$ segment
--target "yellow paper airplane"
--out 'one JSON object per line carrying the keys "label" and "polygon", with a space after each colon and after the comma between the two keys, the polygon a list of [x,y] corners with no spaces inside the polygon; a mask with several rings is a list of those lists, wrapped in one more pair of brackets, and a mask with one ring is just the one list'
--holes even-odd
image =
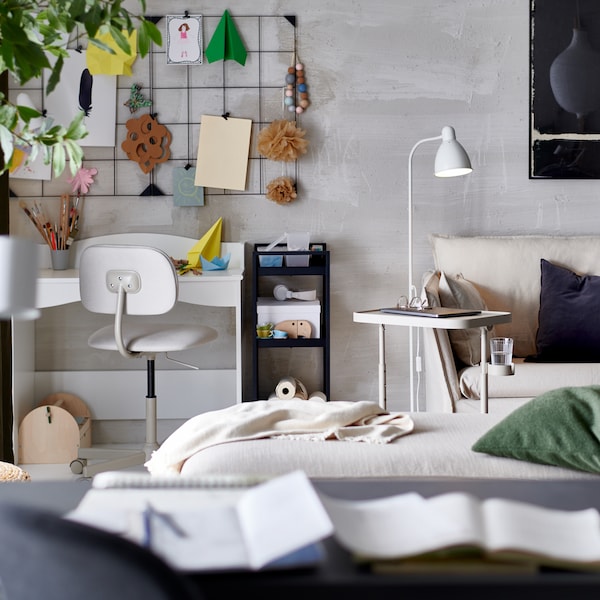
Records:
{"label": "yellow paper airplane", "polygon": [[193,247],[188,253],[187,257],[190,268],[194,268],[201,267],[201,256],[211,262],[215,257],[219,257],[221,246],[222,216],[215,223]]}

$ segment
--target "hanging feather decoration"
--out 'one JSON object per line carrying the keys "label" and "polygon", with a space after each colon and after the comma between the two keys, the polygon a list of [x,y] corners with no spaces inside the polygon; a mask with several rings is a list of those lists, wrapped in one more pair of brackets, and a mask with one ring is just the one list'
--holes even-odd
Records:
{"label": "hanging feather decoration", "polygon": [[92,93],[93,77],[87,68],[82,71],[80,80],[79,97],[79,107],[85,114],[85,116],[89,116],[92,109]]}

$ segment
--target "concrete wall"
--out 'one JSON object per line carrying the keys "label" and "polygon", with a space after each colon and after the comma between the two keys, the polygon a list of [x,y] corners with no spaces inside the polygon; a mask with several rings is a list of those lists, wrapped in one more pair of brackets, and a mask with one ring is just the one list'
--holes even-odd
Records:
{"label": "concrete wall", "polygon": [[[529,31],[529,3],[522,0],[328,0],[230,0],[227,6],[232,15],[296,14],[298,54],[306,69],[312,105],[298,120],[310,142],[308,153],[301,158],[298,200],[282,207],[261,197],[225,196],[193,210],[174,207],[168,198],[87,197],[85,203],[82,237],[125,231],[157,231],[197,236],[223,215],[225,240],[231,241],[269,241],[285,230],[311,230],[313,239],[328,242],[332,263],[332,400],[377,400],[377,328],[353,323],[351,312],[391,304],[407,290],[407,158],[416,140],[439,135],[443,125],[452,125],[472,159],[474,172],[467,177],[440,181],[431,176],[436,144],[423,145],[416,153],[414,163],[414,197],[415,275],[432,266],[427,237],[432,231],[456,234],[595,233],[600,212],[596,181],[544,181],[528,179]],[[40,369],[89,368],[82,328],[87,316],[76,311],[72,317],[54,308],[38,324],[41,345],[36,359]],[[388,406],[393,410],[408,409],[407,331],[388,327]],[[208,3],[171,0],[167,13],[219,15],[221,10]],[[39,240],[14,201],[11,215],[13,231]],[[164,1],[148,0],[148,14],[165,14]],[[226,339],[211,356],[224,359],[232,341]]]}

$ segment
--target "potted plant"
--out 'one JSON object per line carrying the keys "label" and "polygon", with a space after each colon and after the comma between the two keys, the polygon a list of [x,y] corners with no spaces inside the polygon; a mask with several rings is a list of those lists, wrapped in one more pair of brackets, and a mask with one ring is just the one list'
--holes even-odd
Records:
{"label": "potted plant", "polygon": [[12,74],[21,85],[41,76],[46,69],[49,73],[46,92],[51,92],[59,82],[64,60],[68,56],[64,43],[65,35],[72,39],[76,36],[88,38],[88,42],[111,52],[110,48],[97,39],[97,35],[109,33],[119,48],[126,52],[130,50],[125,32],[130,34],[137,29],[140,56],[145,56],[149,52],[151,41],[161,45],[161,35],[155,24],[144,16],[147,0],[138,0],[141,12],[137,14],[124,7],[124,0],[3,0],[0,4],[0,74],[4,74],[5,85],[0,87],[0,147],[4,159],[0,169],[0,175],[10,167],[16,140],[31,145],[33,157],[42,150],[45,154],[47,161],[51,160],[55,177],[63,172],[68,156],[71,170],[74,174],[82,164],[83,153],[78,142],[87,134],[83,122],[83,112],[69,124],[50,124],[46,129],[32,130],[28,124],[41,116],[39,112],[28,107],[11,104],[8,100],[6,74]]}

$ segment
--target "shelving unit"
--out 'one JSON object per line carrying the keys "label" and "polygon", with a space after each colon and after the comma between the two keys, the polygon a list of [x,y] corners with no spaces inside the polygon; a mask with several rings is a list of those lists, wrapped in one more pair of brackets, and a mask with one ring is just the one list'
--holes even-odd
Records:
{"label": "shelving unit", "polygon": [[[257,304],[262,285],[267,285],[270,280],[275,283],[292,278],[311,278],[318,281],[317,296],[321,303],[320,318],[320,337],[279,339],[271,338],[258,338],[254,333],[252,345],[252,385],[250,401],[267,399],[274,390],[278,381],[273,381],[270,389],[260,389],[260,352],[267,348],[290,352],[295,348],[312,348],[321,352],[322,376],[322,384],[320,389],[330,400],[330,254],[324,243],[311,243],[311,250],[303,251],[288,251],[286,244],[281,244],[269,253],[259,249],[265,244],[255,244],[252,259],[252,295],[253,329],[255,333],[258,322]],[[260,256],[273,256],[274,254],[284,256],[282,266],[260,266]],[[308,266],[287,266],[285,257],[290,255],[299,257],[309,255]],[[295,373],[289,373],[290,377]]]}

